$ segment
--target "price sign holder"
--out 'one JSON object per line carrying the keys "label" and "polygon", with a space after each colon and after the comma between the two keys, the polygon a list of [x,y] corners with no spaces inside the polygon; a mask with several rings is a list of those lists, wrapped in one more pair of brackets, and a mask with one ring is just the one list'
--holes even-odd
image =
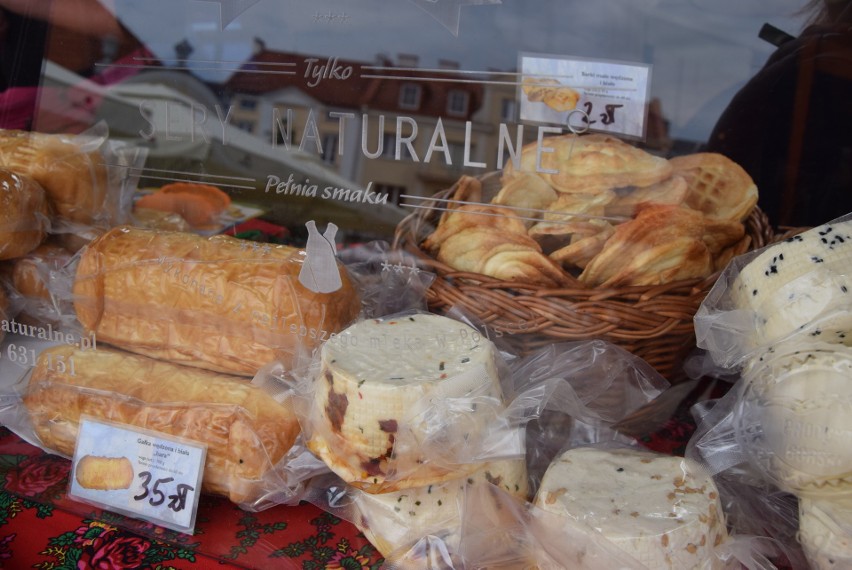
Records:
{"label": "price sign holder", "polygon": [[128,516],[148,521],[160,526],[193,535],[207,449],[206,445],[165,434],[126,425],[107,422],[90,417],[82,416],[72,466],[68,497]]}
{"label": "price sign holder", "polygon": [[562,125],[574,132],[597,131],[639,139],[645,139],[650,90],[651,68],[649,64],[579,58],[540,54],[521,54],[519,60],[519,78],[518,94],[521,121]]}

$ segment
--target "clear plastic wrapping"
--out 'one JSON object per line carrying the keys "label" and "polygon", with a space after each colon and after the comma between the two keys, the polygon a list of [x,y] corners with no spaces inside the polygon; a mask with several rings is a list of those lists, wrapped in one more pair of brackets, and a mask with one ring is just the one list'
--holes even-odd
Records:
{"label": "clear plastic wrapping", "polygon": [[[4,387],[0,409],[0,421],[28,441],[48,451],[67,457],[73,456],[81,417],[87,417],[185,438],[208,445],[202,487],[204,491],[224,496],[246,508],[257,509],[279,503],[298,503],[303,481],[318,472],[318,462],[305,461],[308,456],[297,442],[300,428],[289,401],[280,402],[242,378],[173,364],[105,347],[84,350],[71,346],[55,346],[39,351],[35,367],[16,386]],[[109,450],[120,453],[130,450]]]}
{"label": "clear plastic wrapping", "polygon": [[[336,261],[330,249],[328,258],[287,246],[251,243],[226,236],[202,237],[192,234],[121,227],[110,230],[81,251],[72,291],[76,315],[87,333],[93,333],[102,341],[127,350],[180,363],[252,377],[266,363],[279,359],[289,367],[357,316],[361,309],[358,295],[344,267]],[[321,270],[327,281],[335,280],[335,286],[326,291],[301,280],[303,273]]]}
{"label": "clear plastic wrapping", "polygon": [[816,337],[824,342],[852,344],[852,313],[848,309],[852,279],[849,274],[852,263],[852,216],[847,215],[754,252],[735,258],[723,272],[697,312],[695,318],[697,345],[707,350],[717,364],[725,368],[735,368],[776,343],[792,338]]}
{"label": "clear plastic wrapping", "polygon": [[12,259],[27,254],[38,246],[45,238],[51,226],[50,221],[51,212],[47,197],[43,189],[34,179],[0,168],[0,260]]}

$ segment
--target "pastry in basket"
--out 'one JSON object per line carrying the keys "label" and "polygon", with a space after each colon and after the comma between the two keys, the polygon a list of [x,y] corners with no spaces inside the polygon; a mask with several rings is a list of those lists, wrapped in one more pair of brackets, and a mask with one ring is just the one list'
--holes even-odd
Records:
{"label": "pastry in basket", "polygon": [[648,203],[677,205],[685,202],[688,192],[688,187],[685,179],[677,174],[653,185],[642,187],[629,187],[616,190],[614,199],[606,205],[605,212],[606,216],[615,216],[632,217],[636,215],[638,207],[642,204]]}
{"label": "pastry in basket", "polygon": [[606,243],[602,251],[587,266],[578,279],[586,285],[593,287],[618,287],[634,285],[655,285],[678,280],[705,277],[713,271],[713,264],[710,251],[703,240],[704,232],[704,217],[700,212],[679,206],[649,205],[641,209],[636,218],[616,226],[614,234]]}
{"label": "pastry in basket", "polygon": [[444,224],[456,209],[468,203],[479,204],[483,202],[483,193],[482,184],[479,179],[469,176],[462,176],[454,186],[455,188],[449,200],[440,203],[435,207],[442,212],[439,221],[439,225]]}
{"label": "pastry in basket", "polygon": [[74,453],[81,415],[187,438],[208,445],[202,485],[205,491],[226,496],[238,504],[258,498],[263,489],[262,478],[288,453],[300,431],[298,420],[289,405],[279,403],[270,395],[241,378],[173,364],[103,347],[93,350],[83,350],[68,346],[58,346],[43,351],[34,369],[23,402],[35,432],[45,448],[70,457]]}
{"label": "pastry in basket", "polygon": [[0,169],[0,260],[15,258],[26,254],[34,249],[45,239],[50,223],[50,210],[43,188],[31,178]]}
{"label": "pastry in basket", "polygon": [[746,171],[736,163],[723,155],[715,153],[697,153],[673,158],[669,161],[676,173],[686,179],[689,190],[685,203],[692,208],[704,212],[707,216],[712,217],[741,221],[746,219],[758,201],[758,189]]}
{"label": "pastry in basket", "polygon": [[[559,192],[587,193],[628,186],[648,186],[666,179],[672,175],[673,167],[666,159],[649,154],[612,136],[594,134],[581,136],[569,135],[544,139],[541,149],[537,143],[527,144],[521,151],[520,168],[521,172],[536,173]],[[509,179],[516,170],[513,162],[509,162],[504,169],[504,175]],[[540,160],[540,169],[536,164]]]}
{"label": "pastry in basket", "polygon": [[90,224],[103,215],[108,191],[108,175],[102,156],[97,152],[87,152],[66,136],[19,131],[0,131],[0,167],[31,177],[42,186],[47,193],[57,215],[62,218],[84,224]]}
{"label": "pastry in basket", "polygon": [[527,229],[523,221],[511,210],[507,208],[485,204],[465,204],[455,208],[436,229],[433,233],[428,236],[421,246],[434,253],[438,251],[448,238],[460,231],[474,227],[495,229],[508,234],[519,235],[526,235]]}
{"label": "pastry in basket", "polygon": [[516,172],[512,177],[505,180],[498,193],[492,200],[492,204],[503,205],[511,208],[520,218],[525,218],[524,223],[529,227],[534,223],[532,219],[540,218],[543,210],[547,209],[551,204],[557,200],[558,194],[549,184],[540,177],[530,173]]}
{"label": "pastry in basket", "polygon": [[573,236],[569,244],[550,253],[549,257],[567,268],[577,268],[584,269],[592,259],[602,251],[606,241],[615,233],[615,227],[610,223],[604,220],[594,220],[590,222],[599,229],[595,234],[580,234]]}
{"label": "pastry in basket", "polygon": [[508,233],[499,228],[474,226],[464,229],[449,236],[442,245],[436,256],[438,260],[459,271],[479,273],[503,280],[549,287],[569,286],[574,284],[572,279],[552,260],[543,254],[538,243],[526,234]]}
{"label": "pastry in basket", "polygon": [[309,351],[353,320],[361,310],[359,296],[343,265],[338,264],[342,285],[336,292],[318,293],[300,284],[298,277],[307,258],[303,250],[278,244],[251,249],[245,241],[222,235],[206,238],[193,234],[124,227],[112,229],[82,250],[73,285],[75,312],[83,327],[102,341],[136,353],[212,370],[252,376],[265,364],[278,359],[290,367],[304,350]]}
{"label": "pastry in basket", "polygon": [[560,194],[543,215],[542,220],[531,227],[528,232],[530,236],[541,242],[545,237],[554,236],[566,238],[575,235],[585,237],[599,233],[601,227],[597,222],[603,217],[607,206],[615,197],[615,193],[609,190],[590,194]]}

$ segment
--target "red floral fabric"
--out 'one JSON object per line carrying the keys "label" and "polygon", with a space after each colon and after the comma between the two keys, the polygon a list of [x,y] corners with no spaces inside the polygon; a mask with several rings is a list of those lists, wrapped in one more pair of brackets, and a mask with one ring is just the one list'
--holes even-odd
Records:
{"label": "red floral fabric", "polygon": [[326,569],[378,569],[382,561],[380,555],[354,526],[308,504],[291,507],[278,507],[255,513],[247,512],[218,497],[202,496],[196,520],[196,534],[189,536],[66,499],[70,461],[44,453],[0,426],[0,568],[121,570],[130,569],[153,570],[264,568],[313,570]]}

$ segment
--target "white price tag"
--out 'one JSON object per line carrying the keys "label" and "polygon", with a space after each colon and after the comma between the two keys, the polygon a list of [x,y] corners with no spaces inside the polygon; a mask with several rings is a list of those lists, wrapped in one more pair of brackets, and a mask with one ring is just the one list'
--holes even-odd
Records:
{"label": "white price tag", "polygon": [[549,55],[525,54],[520,56],[520,73],[521,79],[519,88],[520,116],[522,121],[559,124],[576,132],[594,131],[605,132],[643,139],[645,135],[649,96],[651,66],[646,64],[575,58],[566,58]]}
{"label": "white price tag", "polygon": [[146,520],[161,526],[189,534],[193,534],[206,454],[206,446],[179,438],[130,426],[110,423],[82,417],[73,461],[69,497],[129,516]]}

